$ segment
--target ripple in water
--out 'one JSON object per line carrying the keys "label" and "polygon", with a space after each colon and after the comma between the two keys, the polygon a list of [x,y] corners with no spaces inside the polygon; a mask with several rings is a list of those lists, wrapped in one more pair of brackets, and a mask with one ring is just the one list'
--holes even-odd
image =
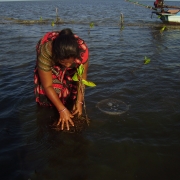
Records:
{"label": "ripple in water", "polygon": [[110,98],[111,99],[105,99],[97,103],[97,107],[103,112],[107,114],[114,115],[120,115],[128,111],[129,110],[129,106],[124,103],[123,101]]}

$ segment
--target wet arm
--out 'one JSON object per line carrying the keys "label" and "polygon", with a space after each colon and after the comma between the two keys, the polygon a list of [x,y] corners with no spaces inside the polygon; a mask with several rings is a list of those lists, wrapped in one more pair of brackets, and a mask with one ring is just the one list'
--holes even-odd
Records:
{"label": "wet arm", "polygon": [[74,126],[74,124],[71,118],[73,118],[73,116],[69,111],[63,104],[56,93],[53,87],[52,86],[52,72],[50,71],[44,71],[39,68],[38,71],[41,81],[43,87],[45,91],[46,95],[54,105],[57,109],[60,115],[59,121],[58,121],[57,125],[60,125],[61,122],[61,127],[62,131],[64,128],[64,124],[66,124],[67,130],[69,130],[69,121],[71,125]]}
{"label": "wet arm", "polygon": [[38,67],[38,71],[42,85],[45,91],[46,95],[54,105],[57,109],[59,111],[63,110],[65,107],[60,100],[57,94],[52,86],[52,72],[50,71],[44,71],[39,68]]}

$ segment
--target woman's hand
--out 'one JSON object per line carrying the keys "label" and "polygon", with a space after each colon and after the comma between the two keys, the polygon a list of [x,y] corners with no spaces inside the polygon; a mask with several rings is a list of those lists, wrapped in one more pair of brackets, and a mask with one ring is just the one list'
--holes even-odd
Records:
{"label": "woman's hand", "polygon": [[61,128],[63,131],[64,127],[64,124],[66,124],[66,127],[68,131],[69,129],[69,122],[73,127],[74,125],[74,124],[71,118],[75,117],[70,113],[68,109],[64,108],[66,109],[63,109],[63,110],[59,112],[60,116],[59,120],[57,124],[57,126],[61,124]]}
{"label": "woman's hand", "polygon": [[[78,114],[78,116],[82,115],[82,109],[83,111],[82,105],[83,107],[84,92],[85,85],[82,84],[77,86],[80,86],[80,88],[78,88],[78,93],[77,98],[78,96],[77,101],[73,108],[73,112],[72,115]],[[88,61],[83,65],[84,67],[84,71],[82,75],[82,79],[86,80],[87,78],[87,74],[89,62]]]}
{"label": "woman's hand", "polygon": [[78,102],[78,100],[76,104],[73,108],[73,112],[72,115],[78,114],[78,116],[82,115],[82,107],[83,103],[82,102]]}
{"label": "woman's hand", "polygon": [[[63,104],[60,100],[57,94],[52,86],[52,72],[50,71],[47,72],[40,69],[38,69],[38,71],[42,85],[43,86],[46,93],[46,95],[51,101],[57,109],[58,110],[59,110],[60,117],[58,121],[57,125],[60,125],[61,122],[61,127],[62,131],[64,128],[64,124],[66,124],[67,130],[69,130],[69,122],[73,127],[74,125],[74,124],[72,120],[70,119],[74,117],[68,110],[68,109],[65,108]],[[58,109],[63,109],[62,111]]]}

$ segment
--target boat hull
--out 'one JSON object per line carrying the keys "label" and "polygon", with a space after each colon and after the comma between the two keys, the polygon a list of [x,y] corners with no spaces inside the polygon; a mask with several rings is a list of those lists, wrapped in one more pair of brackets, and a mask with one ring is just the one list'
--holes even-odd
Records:
{"label": "boat hull", "polygon": [[180,24],[180,12],[179,12],[176,14],[162,13],[156,13],[159,17],[160,15],[160,19],[165,23],[169,23],[173,24],[176,23]]}

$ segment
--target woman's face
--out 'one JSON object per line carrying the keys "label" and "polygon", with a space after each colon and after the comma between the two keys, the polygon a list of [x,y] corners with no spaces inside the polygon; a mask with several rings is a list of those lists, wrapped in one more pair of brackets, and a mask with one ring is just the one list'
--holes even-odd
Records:
{"label": "woman's face", "polygon": [[75,58],[68,58],[70,59],[66,59],[59,61],[60,64],[68,68],[71,67],[75,60]]}

